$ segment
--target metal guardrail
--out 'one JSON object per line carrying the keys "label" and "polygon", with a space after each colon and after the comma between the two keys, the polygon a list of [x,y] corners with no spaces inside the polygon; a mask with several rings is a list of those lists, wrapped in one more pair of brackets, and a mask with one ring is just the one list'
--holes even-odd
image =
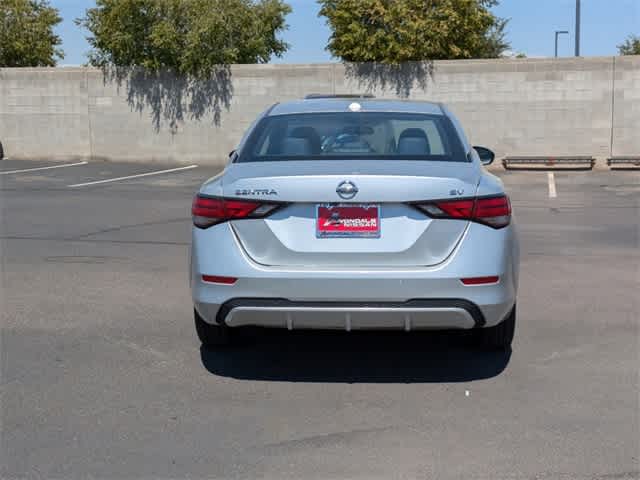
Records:
{"label": "metal guardrail", "polygon": [[595,158],[590,156],[509,156],[502,159],[503,167],[508,170],[516,168],[523,169],[553,169],[584,170],[592,170],[595,164]]}
{"label": "metal guardrail", "polygon": [[640,167],[640,156],[618,156],[607,159],[607,164],[610,168],[615,169],[623,169],[636,168]]}

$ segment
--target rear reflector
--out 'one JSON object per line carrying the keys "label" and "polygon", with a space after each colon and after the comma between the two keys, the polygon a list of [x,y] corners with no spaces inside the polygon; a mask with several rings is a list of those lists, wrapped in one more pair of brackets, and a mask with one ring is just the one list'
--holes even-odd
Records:
{"label": "rear reflector", "polygon": [[483,197],[467,199],[447,200],[419,203],[414,205],[419,209],[428,215],[433,218],[469,220],[487,225],[494,228],[502,228],[508,225],[511,219],[511,207],[509,199],[506,195],[497,195],[499,196]]}
{"label": "rear reflector", "polygon": [[192,216],[194,225],[200,228],[206,228],[222,222],[247,218],[262,218],[272,213],[279,208],[282,204],[264,203],[256,201],[248,201],[205,196],[197,194],[194,198],[192,206]]}
{"label": "rear reflector", "polygon": [[491,284],[498,283],[499,279],[499,276],[487,276],[483,277],[478,277],[464,278],[460,280],[465,285],[476,285]]}
{"label": "rear reflector", "polygon": [[209,283],[213,283],[229,285],[234,284],[237,280],[237,278],[233,277],[216,276],[210,275],[202,275],[202,280]]}

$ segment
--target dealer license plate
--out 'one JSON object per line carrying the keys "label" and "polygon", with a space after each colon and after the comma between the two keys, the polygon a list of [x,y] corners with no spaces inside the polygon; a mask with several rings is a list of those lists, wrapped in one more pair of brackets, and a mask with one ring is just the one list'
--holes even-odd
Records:
{"label": "dealer license plate", "polygon": [[330,238],[343,237],[354,238],[371,237],[375,238],[380,237],[380,210],[379,205],[371,204],[319,204],[317,208],[316,233],[318,238]]}

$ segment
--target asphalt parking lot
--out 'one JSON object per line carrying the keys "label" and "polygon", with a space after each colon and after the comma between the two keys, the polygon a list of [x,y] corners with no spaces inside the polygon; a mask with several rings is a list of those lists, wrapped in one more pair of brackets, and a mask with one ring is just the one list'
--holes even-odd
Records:
{"label": "asphalt parking lot", "polygon": [[[556,172],[551,180],[546,172],[500,172],[510,194],[521,233],[522,253],[518,324],[512,353],[483,353],[471,348],[463,335],[436,334],[276,333],[250,338],[238,349],[217,352],[201,351],[194,332],[187,273],[191,198],[198,185],[216,170],[200,167],[147,176],[135,176],[172,167],[109,163],[67,164],[5,160],[0,163],[0,231],[2,324],[0,398],[2,408],[0,478],[179,479],[183,478],[276,479],[640,479],[640,172]],[[131,175],[129,179],[92,183]],[[55,169],[23,170],[63,165]]]}

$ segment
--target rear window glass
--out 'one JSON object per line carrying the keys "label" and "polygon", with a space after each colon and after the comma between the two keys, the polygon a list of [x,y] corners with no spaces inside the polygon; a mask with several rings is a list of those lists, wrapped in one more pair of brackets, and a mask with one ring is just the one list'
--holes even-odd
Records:
{"label": "rear window glass", "polygon": [[461,143],[448,117],[442,115],[366,112],[340,112],[329,113],[293,114],[267,117],[260,121],[249,137],[246,145],[236,162],[247,162],[289,160],[368,159],[390,159],[452,161],[468,161]]}

